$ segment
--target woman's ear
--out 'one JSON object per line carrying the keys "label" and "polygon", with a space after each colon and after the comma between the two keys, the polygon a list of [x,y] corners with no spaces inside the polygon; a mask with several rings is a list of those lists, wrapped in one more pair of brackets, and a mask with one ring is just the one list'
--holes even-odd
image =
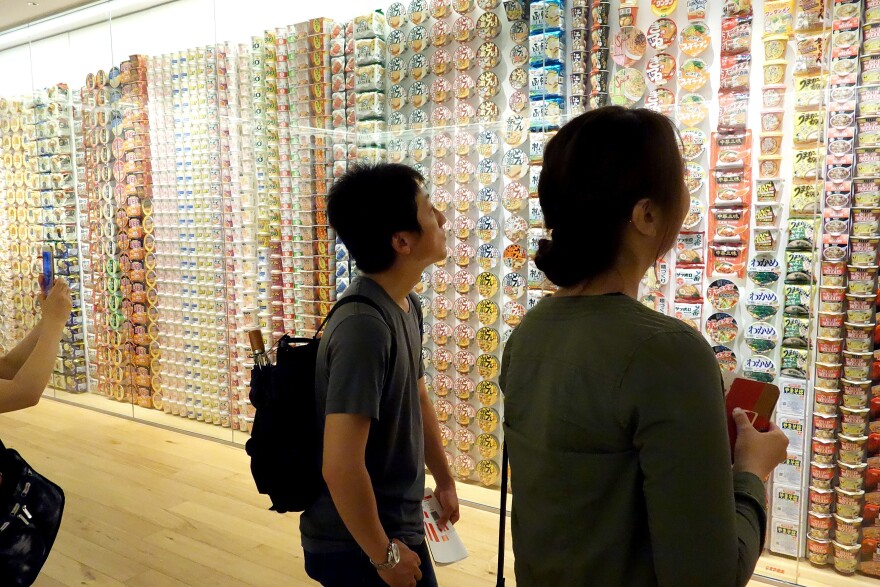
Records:
{"label": "woman's ear", "polygon": [[657,209],[653,201],[648,198],[643,198],[637,202],[633,208],[631,219],[631,223],[640,234],[647,237],[656,237],[658,233],[658,227],[659,219],[657,213]]}

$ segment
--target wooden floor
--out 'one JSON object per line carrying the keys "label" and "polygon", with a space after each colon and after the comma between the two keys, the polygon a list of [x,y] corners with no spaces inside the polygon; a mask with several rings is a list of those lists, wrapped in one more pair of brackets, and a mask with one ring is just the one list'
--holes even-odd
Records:
{"label": "wooden floor", "polygon": [[[157,587],[220,586],[294,587],[316,585],[305,576],[296,515],[281,516],[267,510],[267,501],[256,492],[242,447],[222,444],[44,399],[36,408],[0,417],[0,435],[6,445],[18,449],[36,469],[65,488],[67,503],[60,535],[36,585],[40,587],[97,585]],[[470,551],[470,557],[457,565],[436,569],[442,587],[493,587],[496,583],[497,516],[475,508],[464,508],[457,528]],[[822,571],[824,581],[804,582],[815,585],[843,585],[838,575]],[[514,587],[513,556],[507,546],[507,586]],[[851,579],[845,585],[878,585],[874,580]]]}
{"label": "wooden floor", "polygon": [[[249,473],[247,457],[242,448],[221,444],[43,399],[36,408],[0,417],[0,435],[7,446],[16,448],[36,469],[66,489],[67,503],[60,535],[36,585],[41,587],[94,585],[159,587],[170,586],[238,586],[280,587],[315,585],[304,574],[297,517],[267,511],[267,500],[257,493]],[[472,556],[456,566],[436,569],[441,586],[495,586],[496,544],[496,515],[468,507],[458,525]],[[509,556],[508,585],[514,585],[511,554]]]}

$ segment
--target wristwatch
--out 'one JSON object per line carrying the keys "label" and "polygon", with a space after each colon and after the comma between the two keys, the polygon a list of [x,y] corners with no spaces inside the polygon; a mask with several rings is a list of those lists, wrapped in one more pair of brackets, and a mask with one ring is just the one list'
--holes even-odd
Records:
{"label": "wristwatch", "polygon": [[387,551],[387,558],[384,563],[378,564],[371,559],[370,558],[370,563],[374,566],[377,571],[385,571],[393,569],[400,561],[400,552],[397,544],[392,541],[389,543]]}

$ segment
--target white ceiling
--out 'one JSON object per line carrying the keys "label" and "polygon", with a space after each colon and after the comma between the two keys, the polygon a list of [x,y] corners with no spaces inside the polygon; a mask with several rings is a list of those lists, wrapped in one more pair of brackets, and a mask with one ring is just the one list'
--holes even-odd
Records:
{"label": "white ceiling", "polygon": [[[0,31],[4,31],[88,4],[94,3],[95,0],[0,0]],[[29,1],[38,4],[30,7]]]}

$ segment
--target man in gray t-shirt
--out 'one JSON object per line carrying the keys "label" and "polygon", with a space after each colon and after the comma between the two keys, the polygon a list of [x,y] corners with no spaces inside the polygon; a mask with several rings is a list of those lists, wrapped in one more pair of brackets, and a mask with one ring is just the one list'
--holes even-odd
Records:
{"label": "man in gray t-shirt", "polygon": [[356,165],[333,186],[328,201],[328,218],[356,262],[361,273],[343,294],[366,296],[382,310],[355,301],[339,309],[325,327],[316,364],[316,398],[323,436],[323,473],[327,486],[321,496],[300,518],[306,573],[326,587],[348,587],[352,585],[407,587],[437,587],[424,535],[421,504],[424,493],[426,464],[436,480],[435,494],[444,510],[441,523],[458,521],[458,498],[442,445],[437,421],[425,384],[421,355],[420,308],[418,298],[410,293],[427,266],[446,257],[444,216],[430,204],[420,174],[403,165],[384,164],[372,166]]}
{"label": "man in gray t-shirt", "polygon": [[[317,407],[320,414],[352,414],[366,416],[372,420],[365,452],[365,461],[371,478],[380,520],[386,531],[410,546],[418,546],[424,539],[421,505],[425,485],[423,424],[419,400],[418,380],[424,375],[418,317],[413,303],[405,313],[377,283],[366,277],[357,277],[344,295],[356,294],[366,296],[379,305],[387,319],[369,305],[355,302],[339,309],[325,328],[319,351],[316,372]],[[325,491],[318,500],[301,518],[304,548],[311,552],[330,552],[352,546],[353,539],[336,509],[329,492]]]}

